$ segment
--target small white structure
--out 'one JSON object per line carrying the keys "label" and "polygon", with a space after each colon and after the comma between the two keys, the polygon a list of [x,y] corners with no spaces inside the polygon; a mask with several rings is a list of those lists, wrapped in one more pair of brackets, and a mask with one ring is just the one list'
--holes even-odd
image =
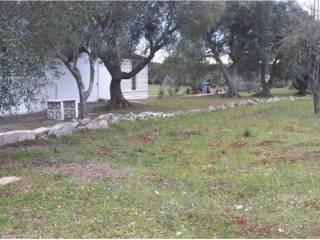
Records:
{"label": "small white structure", "polygon": [[[50,82],[44,90],[43,88],[43,96],[39,96],[39,104],[35,104],[30,110],[31,111],[38,111],[46,109],[46,100],[74,99],[79,102],[79,96],[76,81],[66,67],[61,63],[58,67],[58,76],[53,71],[46,74]],[[148,66],[147,66],[139,72],[133,79],[122,80],[121,85],[122,93],[126,99],[141,99],[148,98]],[[94,85],[91,93],[88,99],[88,102],[94,102],[100,99],[104,99],[106,100],[110,99],[110,88],[111,76],[110,74],[102,62],[98,60],[95,64],[95,68]],[[87,54],[81,54],[77,64],[82,76],[86,89],[88,88],[90,79],[90,73],[89,60]],[[135,61],[141,61],[138,59],[123,59],[121,69],[125,72],[130,72]],[[26,106],[22,104],[17,111],[17,113],[24,113],[29,112]]]}
{"label": "small white structure", "polygon": [[55,119],[59,120],[70,119],[74,119],[78,117],[78,110],[77,101],[72,99],[57,99],[51,100],[51,99],[46,101],[47,103],[47,115],[48,119]]}

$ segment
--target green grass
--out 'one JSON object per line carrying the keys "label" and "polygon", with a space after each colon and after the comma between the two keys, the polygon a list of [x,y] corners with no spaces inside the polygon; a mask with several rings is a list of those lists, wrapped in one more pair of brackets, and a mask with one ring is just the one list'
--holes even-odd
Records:
{"label": "green grass", "polygon": [[[102,106],[94,111],[100,113],[110,112],[119,113],[128,113],[132,112],[135,113],[139,113],[144,111],[163,112],[167,112],[183,110],[194,109],[196,108],[201,109],[207,109],[209,106],[222,104],[224,103],[240,101],[251,97],[249,94],[242,92],[239,94],[243,97],[237,98],[225,98],[217,96],[210,95],[204,96],[182,95],[172,96],[166,96],[158,98],[151,98],[147,99],[137,102],[133,102],[131,107],[128,109],[126,109],[107,111],[105,105]],[[292,95],[295,92],[286,88],[275,88],[271,90],[274,96],[279,96],[279,97]],[[157,87],[160,85],[149,85],[149,87]]]}
{"label": "green grass", "polygon": [[[79,132],[71,136],[2,149],[0,155],[0,176],[13,175],[22,176],[24,180],[0,188],[0,237],[56,238],[60,237],[71,238],[131,238],[155,237],[162,238],[262,238],[295,238],[320,237],[320,167],[319,160],[320,154],[319,123],[313,116],[311,100],[286,101],[249,107],[242,107],[231,110],[144,121],[128,122],[124,121],[105,130],[86,132]],[[98,164],[107,163],[115,169],[128,169],[127,174],[118,179],[100,178],[89,181],[77,181],[72,175],[62,172],[55,173],[48,171],[48,166],[42,164],[48,161],[56,167],[63,163]]]}
{"label": "green grass", "polygon": [[[160,98],[152,98],[146,99],[142,101],[137,102],[133,102],[131,107],[127,109],[113,110],[108,112],[119,113],[128,113],[132,112],[135,113],[139,113],[144,111],[163,112],[168,112],[184,110],[193,109],[208,109],[209,106],[213,105],[217,105],[225,103],[239,101],[246,98],[225,98],[213,96],[187,96],[168,96]],[[103,113],[107,112],[104,104],[103,106],[95,110],[95,112]]]}
{"label": "green grass", "polygon": [[[294,89],[290,89],[285,87],[286,88],[274,88],[271,90],[273,95],[278,96],[288,96],[293,95],[298,91]],[[155,96],[159,95],[160,89],[161,88],[160,85],[153,84],[149,84],[148,89],[149,87],[149,95],[151,96]],[[186,89],[188,87],[182,86],[177,94],[178,95],[185,95]],[[167,85],[163,85],[162,88],[164,90],[165,96],[169,96],[168,91],[168,89],[171,87]],[[254,94],[253,92],[249,94],[248,92],[242,91],[240,93],[241,96],[246,97],[250,96],[250,95]]]}

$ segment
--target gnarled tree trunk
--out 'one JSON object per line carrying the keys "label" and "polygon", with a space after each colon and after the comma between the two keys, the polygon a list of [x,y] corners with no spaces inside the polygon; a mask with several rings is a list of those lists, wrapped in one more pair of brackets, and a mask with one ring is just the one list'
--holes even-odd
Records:
{"label": "gnarled tree trunk", "polygon": [[110,85],[110,95],[111,97],[109,102],[108,107],[112,109],[124,108],[128,108],[130,105],[129,103],[123,96],[121,88],[121,78],[115,78],[113,76]]}
{"label": "gnarled tree trunk", "polygon": [[80,78],[76,78],[77,86],[78,86],[79,98],[79,118],[83,119],[84,118],[87,116],[86,96],[84,85],[81,79],[81,76]]}
{"label": "gnarled tree trunk", "polygon": [[308,87],[308,84],[307,77],[303,78],[305,79],[297,78],[296,77],[296,81],[298,86],[296,87],[298,91],[296,94],[297,95],[303,96],[306,95]]}
{"label": "gnarled tree trunk", "polygon": [[[271,97],[272,95],[270,90],[271,86],[271,81],[270,83],[266,81],[266,61],[264,58],[261,62],[260,69],[260,79],[262,90],[258,93],[254,95],[256,96],[267,97]],[[271,78],[270,80],[272,81]]]}
{"label": "gnarled tree trunk", "polygon": [[110,91],[110,100],[107,107],[110,109],[127,108],[130,106],[129,102],[125,99],[122,93],[121,86],[122,75],[121,66],[121,62],[119,57],[116,53],[111,57],[110,58],[110,53],[109,56],[105,56],[101,57],[101,59],[108,70],[111,76]]}
{"label": "gnarled tree trunk", "polygon": [[58,52],[56,52],[58,57],[64,64],[73,76],[75,79],[77,84],[79,96],[79,118],[84,119],[87,115],[87,107],[86,102],[91,93],[93,88],[94,78],[94,60],[92,56],[88,53],[89,57],[90,77],[89,87],[87,91],[86,92],[85,88],[80,71],[77,66],[77,61],[78,57],[76,57],[73,64],[66,59],[63,55]]}
{"label": "gnarled tree trunk", "polygon": [[317,91],[315,91],[313,95],[314,99],[314,112],[315,114],[319,114],[320,112],[320,89],[317,89]]}
{"label": "gnarled tree trunk", "polygon": [[226,82],[228,88],[227,93],[227,97],[237,97],[238,95],[233,79],[231,75],[226,67],[223,63],[218,53],[214,53],[214,57],[218,65],[222,72]]}
{"label": "gnarled tree trunk", "polygon": [[312,89],[314,104],[314,113],[317,115],[319,115],[320,111],[320,86],[319,79],[320,61],[320,57],[318,56],[313,56],[312,71],[312,75],[310,72],[308,76],[311,80]]}
{"label": "gnarled tree trunk", "polygon": [[134,77],[138,73],[149,63],[154,56],[155,52],[159,50],[161,46],[156,47],[158,48],[152,48],[148,57],[147,57],[136,66],[129,72],[122,72],[121,67],[121,61],[118,52],[113,50],[109,51],[109,54],[105,54],[100,57],[106,67],[111,75],[112,79],[110,85],[110,100],[108,104],[108,108],[113,109],[124,108],[129,108],[130,104],[124,97],[122,93],[121,87],[121,83],[122,79],[130,79]]}

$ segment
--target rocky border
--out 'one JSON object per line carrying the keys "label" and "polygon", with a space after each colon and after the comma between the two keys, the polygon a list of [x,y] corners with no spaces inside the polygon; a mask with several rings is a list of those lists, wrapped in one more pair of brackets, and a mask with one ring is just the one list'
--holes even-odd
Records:
{"label": "rocky border", "polygon": [[58,123],[51,127],[43,127],[32,130],[19,130],[0,133],[0,146],[3,146],[23,141],[39,139],[44,139],[50,137],[54,137],[58,138],[63,136],[70,135],[75,131],[89,129],[101,129],[108,128],[109,125],[118,123],[121,120],[133,121],[140,120],[145,120],[157,118],[166,118],[186,114],[207,111],[217,111],[230,109],[242,106],[253,106],[262,103],[273,103],[287,100],[291,101],[300,100],[311,99],[311,96],[297,97],[289,96],[291,97],[276,97],[263,99],[261,98],[256,98],[214,106],[209,106],[208,109],[193,109],[168,113],[158,112],[144,112],[137,114],[130,113],[128,114],[111,114],[113,113],[104,114],[91,118],[87,118],[80,120],[73,120],[70,122],[64,122]]}

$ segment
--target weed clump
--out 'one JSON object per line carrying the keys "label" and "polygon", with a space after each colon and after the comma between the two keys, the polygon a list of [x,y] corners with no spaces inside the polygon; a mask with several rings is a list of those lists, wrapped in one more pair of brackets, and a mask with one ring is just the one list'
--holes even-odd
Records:
{"label": "weed clump", "polygon": [[243,134],[244,137],[253,137],[254,136],[253,132],[249,129],[245,129],[244,133]]}

